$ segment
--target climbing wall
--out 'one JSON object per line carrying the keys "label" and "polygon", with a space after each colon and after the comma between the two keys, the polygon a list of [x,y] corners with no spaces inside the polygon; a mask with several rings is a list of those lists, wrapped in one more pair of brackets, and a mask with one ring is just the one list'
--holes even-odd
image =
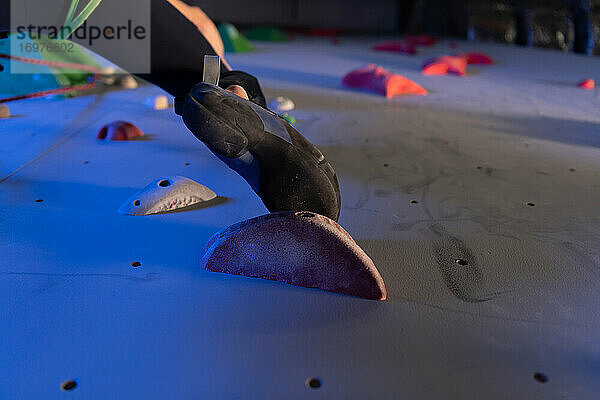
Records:
{"label": "climbing wall", "polygon": [[[153,110],[145,98],[162,94],[152,85],[63,100],[32,99],[9,103],[12,118],[0,120],[0,358],[0,399],[101,399],[114,398],[235,399],[594,399],[600,391],[600,320],[597,309],[600,299],[600,218],[597,209],[600,199],[600,98],[598,90],[580,90],[576,83],[585,78],[600,79],[600,60],[555,52],[491,45],[441,42],[411,55],[370,51],[376,40],[340,38],[335,46],[330,39],[299,39],[288,44],[256,43],[256,52],[228,55],[229,63],[260,78],[269,99],[282,94],[294,99],[296,127],[325,153],[337,172],[343,194],[340,222],[373,260],[387,285],[387,301],[373,301],[268,281],[208,272],[199,265],[207,241],[216,230],[267,212],[245,181],[226,167],[189,133],[172,110]],[[121,204],[153,180],[184,175],[212,189],[221,200],[190,211],[147,216],[118,214]],[[343,75],[370,62],[413,80],[428,90],[428,96],[386,97],[340,86]],[[466,76],[422,76],[420,66],[431,57],[465,51],[485,51],[495,60],[492,66],[468,66]],[[100,126],[115,120],[133,121],[147,135],[127,143],[96,140]]]}

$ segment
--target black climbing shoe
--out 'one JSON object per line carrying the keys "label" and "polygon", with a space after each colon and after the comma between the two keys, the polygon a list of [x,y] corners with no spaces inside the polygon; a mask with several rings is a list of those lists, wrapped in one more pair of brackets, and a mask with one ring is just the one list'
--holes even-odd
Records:
{"label": "black climbing shoe", "polygon": [[319,150],[289,124],[277,115],[250,101],[244,99],[217,86],[201,82],[193,88],[186,97],[178,102],[176,112],[183,117],[183,121],[193,134],[205,144],[213,153],[245,179],[259,196],[270,212],[299,210],[315,212],[337,221],[340,211],[340,189],[335,172]]}

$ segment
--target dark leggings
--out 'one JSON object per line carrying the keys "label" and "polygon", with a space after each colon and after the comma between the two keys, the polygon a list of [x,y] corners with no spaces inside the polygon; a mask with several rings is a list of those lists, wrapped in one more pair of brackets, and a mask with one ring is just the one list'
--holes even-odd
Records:
{"label": "dark leggings", "polygon": [[[138,76],[162,88],[174,96],[179,97],[185,96],[192,87],[202,81],[204,55],[216,55],[215,51],[206,39],[199,31],[196,26],[165,0],[151,0],[151,74],[138,74]],[[229,71],[221,62],[221,78],[218,85],[224,88],[234,84],[242,86],[248,94],[250,100],[264,107],[265,99],[257,79],[251,75],[241,71]]]}
{"label": "dark leggings", "polygon": [[[185,96],[192,87],[202,81],[204,55],[216,55],[215,51],[206,39],[199,31],[197,27],[165,0],[151,0],[151,74],[138,74],[142,78],[162,88],[176,97]],[[250,100],[266,108],[266,101],[257,79],[253,76],[242,71],[229,71],[221,62],[221,77],[218,85],[223,88],[236,84],[242,86],[246,91]]]}

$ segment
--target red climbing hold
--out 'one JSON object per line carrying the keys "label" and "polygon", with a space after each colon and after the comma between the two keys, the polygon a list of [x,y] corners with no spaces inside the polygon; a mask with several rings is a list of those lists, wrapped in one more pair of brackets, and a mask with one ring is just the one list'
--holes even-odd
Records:
{"label": "red climbing hold", "polygon": [[386,300],[386,289],[382,278],[373,262],[348,233],[334,221],[324,216],[304,211],[287,211],[264,215],[235,224],[217,233],[208,241],[202,261],[203,267],[210,271],[278,281],[293,285],[324,290],[376,300]]}
{"label": "red climbing hold", "polygon": [[410,43],[417,46],[428,46],[426,47],[433,46],[436,42],[436,38],[432,36],[428,35],[413,35],[411,36],[406,36],[404,39],[405,42]]}
{"label": "red climbing hold", "polygon": [[310,36],[315,37],[336,37],[340,35],[340,31],[336,29],[321,29],[316,28],[312,29],[309,29],[308,32]]}
{"label": "red climbing hold", "polygon": [[395,41],[387,41],[379,43],[372,47],[372,50],[378,51],[382,51],[395,52],[407,54],[416,54],[416,47],[414,44],[401,40],[397,40]]}
{"label": "red climbing hold", "polygon": [[383,95],[388,99],[396,95],[426,95],[427,91],[422,87],[416,83],[400,75],[391,73],[385,70],[381,67],[374,64],[370,64],[365,67],[354,70],[345,75],[342,81],[343,85],[354,88],[367,89]]}
{"label": "red climbing hold", "polygon": [[449,56],[441,56],[430,60],[425,63],[422,68],[422,73],[425,75],[439,75],[454,74],[462,76],[466,75],[467,60],[463,57]]}
{"label": "red climbing hold", "polygon": [[586,79],[580,82],[579,82],[577,86],[580,88],[588,90],[593,90],[595,87],[595,81],[592,79]]}
{"label": "red climbing hold", "polygon": [[468,65],[473,64],[480,64],[489,65],[493,64],[493,62],[492,58],[488,55],[484,53],[478,52],[470,52],[468,53],[464,53],[459,55],[459,57],[464,57]]}
{"label": "red climbing hold", "polygon": [[102,127],[98,133],[97,139],[105,139],[113,141],[125,141],[130,140],[136,137],[144,136],[144,134],[139,128],[132,124],[128,122],[122,121],[114,121]]}

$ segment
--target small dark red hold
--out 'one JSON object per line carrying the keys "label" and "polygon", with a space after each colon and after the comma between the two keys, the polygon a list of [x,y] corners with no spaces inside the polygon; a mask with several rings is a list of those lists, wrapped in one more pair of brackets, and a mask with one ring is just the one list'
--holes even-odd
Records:
{"label": "small dark red hold", "polygon": [[114,121],[103,126],[98,133],[97,138],[101,140],[104,139],[114,141],[124,141],[131,140],[136,137],[144,136],[144,134],[138,127],[131,123],[124,121]]}
{"label": "small dark red hold", "polygon": [[340,32],[339,30],[335,29],[309,29],[309,31],[308,32],[310,36],[317,37],[334,37],[339,36]]}
{"label": "small dark red hold", "polygon": [[373,46],[371,50],[379,51],[394,52],[406,54],[416,54],[417,52],[415,44],[401,40],[394,41],[389,41],[381,42]]}
{"label": "small dark red hold", "polygon": [[412,36],[408,36],[404,37],[404,41],[408,42],[406,43],[411,43],[417,46],[427,46],[425,47],[433,46],[436,42],[436,38],[432,36],[428,35],[410,35]]}
{"label": "small dark red hold", "polygon": [[579,82],[577,86],[582,89],[589,90],[593,90],[595,87],[595,81],[592,79],[586,79],[580,82]]}
{"label": "small dark red hold", "polygon": [[464,53],[458,56],[460,57],[464,57],[468,65],[474,64],[478,64],[489,65],[493,64],[493,62],[492,58],[488,55],[484,53],[478,52],[471,52],[467,53]]}

